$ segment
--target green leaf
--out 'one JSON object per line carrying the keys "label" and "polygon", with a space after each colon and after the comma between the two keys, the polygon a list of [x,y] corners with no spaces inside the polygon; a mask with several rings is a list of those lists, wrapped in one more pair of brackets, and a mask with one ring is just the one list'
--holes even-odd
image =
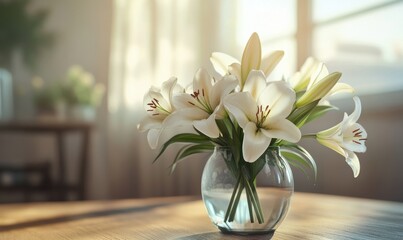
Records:
{"label": "green leaf", "polygon": [[215,146],[212,144],[199,144],[197,145],[193,145],[189,146],[182,152],[178,155],[178,158],[176,162],[177,162],[182,159],[193,154],[213,151]]}
{"label": "green leaf", "polygon": [[189,145],[182,147],[178,152],[173,162],[170,166],[171,170],[170,173],[172,174],[176,167],[176,165],[187,157],[194,154],[201,153],[209,152],[213,151],[215,146],[214,145],[210,143],[211,144],[205,144]]}
{"label": "green leaf", "polygon": [[157,161],[157,160],[165,151],[171,144],[178,143],[198,143],[196,144],[205,143],[210,143],[210,138],[207,137],[203,135],[194,134],[190,133],[182,133],[184,134],[180,134],[176,135],[163,144],[163,145],[159,153],[155,159],[154,159],[153,163]]}
{"label": "green leaf", "polygon": [[266,162],[265,157],[263,156],[259,158],[254,162],[252,163],[245,163],[246,167],[249,171],[248,171],[250,175],[250,179],[253,180],[255,179],[258,174],[262,169],[265,166]]}
{"label": "green leaf", "polygon": [[310,103],[300,108],[295,109],[290,115],[287,119],[294,123],[297,127],[299,127],[303,126],[311,113],[311,112],[317,105],[319,101],[320,100],[316,100],[316,101]]}
{"label": "green leaf", "polygon": [[332,110],[338,110],[338,108],[334,106],[316,106],[311,112],[305,122],[305,124],[322,116],[326,113]]}
{"label": "green leaf", "polygon": [[227,124],[226,124],[224,119],[218,119],[217,118],[216,123],[221,133],[223,138],[227,139],[231,139],[232,137],[231,130],[228,130],[232,128],[228,128]]}
{"label": "green leaf", "polygon": [[308,177],[306,170],[306,169],[310,169],[313,171],[315,180],[316,180],[317,176],[317,168],[316,163],[311,155],[302,147],[298,145],[290,145],[286,146],[283,146],[280,148],[281,154],[290,164],[301,169],[307,176]]}
{"label": "green leaf", "polygon": [[283,155],[283,157],[287,159],[287,160],[290,165],[299,169],[307,176],[308,176],[308,174],[306,170],[309,166],[304,160],[304,159],[300,157],[300,156],[290,152],[285,152],[281,154]]}

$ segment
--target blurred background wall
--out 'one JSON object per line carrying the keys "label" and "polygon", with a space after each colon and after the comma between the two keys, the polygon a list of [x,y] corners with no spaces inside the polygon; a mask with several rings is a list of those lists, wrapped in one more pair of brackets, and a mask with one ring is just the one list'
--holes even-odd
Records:
{"label": "blurred background wall", "polygon": [[[299,170],[294,171],[297,191],[304,191],[403,201],[402,174],[403,111],[403,31],[400,26],[402,22],[403,1],[372,0],[368,1],[293,0],[279,1],[245,0],[229,1],[147,0],[57,1],[30,1],[29,11],[35,12],[39,9],[46,9],[49,13],[44,25],[45,30],[55,33],[55,42],[39,57],[35,68],[27,68],[18,57],[14,58],[10,71],[13,75],[15,107],[15,118],[26,121],[35,117],[33,105],[31,79],[36,76],[42,77],[46,83],[59,81],[71,65],[79,65],[94,75],[94,80],[106,85],[106,92],[97,112],[96,127],[92,135],[91,157],[87,198],[97,199],[199,194],[201,171],[208,156],[195,157],[182,163],[170,177],[168,168],[175,151],[168,152],[158,164],[151,164],[157,152],[149,149],[146,140],[146,135],[137,131],[136,126],[144,114],[142,102],[143,95],[151,85],[157,85],[175,75],[183,86],[189,83],[199,66],[214,72],[208,59],[212,51],[221,51],[240,58],[244,45],[252,32],[259,32],[264,54],[279,49],[285,50],[285,57],[270,78],[275,79],[289,76],[300,67],[308,56],[313,56],[326,63],[330,71],[339,71],[343,73],[341,81],[348,83],[355,87],[363,105],[363,112],[360,121],[369,134],[367,154],[359,154],[361,165],[361,175],[354,180],[351,170],[342,157],[312,141],[307,140],[304,145],[316,159],[319,170],[317,182],[307,178]],[[30,137],[1,133],[0,138],[0,163],[35,161],[39,159],[50,159],[54,161],[56,155],[52,147],[53,141],[48,136]],[[324,120],[307,126],[303,131],[312,132],[330,127],[342,119],[341,114],[329,113]],[[71,181],[75,179],[74,151],[78,146],[77,136],[71,135],[69,139],[68,155]],[[332,102],[342,110],[351,113],[353,104],[350,98],[337,98]]]}

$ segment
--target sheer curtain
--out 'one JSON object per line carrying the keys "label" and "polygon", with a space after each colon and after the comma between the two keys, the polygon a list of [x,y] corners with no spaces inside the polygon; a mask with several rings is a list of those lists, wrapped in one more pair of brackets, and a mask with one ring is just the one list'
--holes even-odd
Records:
{"label": "sheer curtain", "polygon": [[[151,85],[158,85],[172,76],[177,76],[180,83],[185,86],[190,83],[198,67],[204,67],[210,69],[209,56],[212,51],[227,51],[234,47],[230,44],[220,46],[217,40],[222,38],[233,39],[234,35],[231,22],[234,18],[235,11],[230,10],[236,7],[229,1],[222,1],[218,3],[212,0],[201,0],[197,1],[183,0],[116,0],[115,3],[108,102],[108,154],[112,197],[118,198],[125,197],[142,197],[158,195],[199,194],[201,170],[205,162],[204,158],[193,158],[178,167],[171,177],[168,173],[173,153],[168,153],[158,164],[151,165],[157,151],[151,151],[147,144],[145,134],[138,132],[136,128],[138,122],[145,116],[142,101],[143,96]],[[227,13],[223,16],[218,14],[221,8],[225,8]]]}

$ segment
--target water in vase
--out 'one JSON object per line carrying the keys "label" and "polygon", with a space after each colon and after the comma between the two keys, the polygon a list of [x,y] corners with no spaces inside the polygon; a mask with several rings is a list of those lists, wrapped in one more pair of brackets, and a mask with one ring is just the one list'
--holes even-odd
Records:
{"label": "water in vase", "polygon": [[278,225],[279,225],[286,215],[290,203],[290,199],[293,192],[293,188],[275,188],[267,187],[263,188],[257,188],[259,198],[263,213],[264,222],[260,225],[255,217],[254,223],[251,223],[245,190],[242,194],[239,202],[237,208],[234,220],[233,222],[224,222],[225,215],[233,189],[213,189],[209,191],[205,190],[203,196],[207,210],[213,223],[217,225],[218,227],[230,230],[236,232],[239,228],[239,231],[244,232],[260,229],[271,229],[275,230]]}

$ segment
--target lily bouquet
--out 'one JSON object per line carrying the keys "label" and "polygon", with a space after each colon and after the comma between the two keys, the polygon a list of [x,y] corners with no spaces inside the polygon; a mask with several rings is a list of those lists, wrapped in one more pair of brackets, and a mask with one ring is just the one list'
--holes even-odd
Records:
{"label": "lily bouquet", "polygon": [[177,79],[173,77],[163,83],[161,88],[153,87],[144,95],[144,105],[148,115],[138,125],[139,130],[148,131],[148,140],[150,147],[154,149],[161,146],[156,161],[170,145],[177,143],[182,144],[171,166],[172,171],[180,161],[191,155],[203,152],[211,152],[216,146],[228,147],[233,155],[232,161],[227,161],[228,168],[237,181],[225,217],[225,221],[233,221],[240,194],[245,190],[248,202],[250,216],[253,223],[253,209],[259,223],[264,221],[256,189],[255,179],[265,163],[262,156],[269,147],[274,146],[279,147],[283,156],[291,165],[311,168],[316,175],[316,164],[312,157],[298,142],[305,137],[315,138],[319,143],[334,150],[343,156],[353,171],[354,177],[359,176],[360,164],[355,152],[365,152],[366,130],[357,122],[361,111],[361,105],[358,97],[354,97],[355,109],[351,115],[345,114],[343,120],[335,126],[315,134],[301,134],[300,128],[331,110],[338,110],[327,101],[329,96],[343,92],[353,93],[354,89],[347,84],[338,82],[341,76],[338,72],[329,73],[325,65],[312,58],[307,59],[301,69],[289,78],[276,81],[267,80],[270,74],[284,55],[283,51],[276,51],[262,58],[260,39],[254,32],[247,43],[240,61],[226,54],[215,52],[210,59],[216,71],[222,77],[214,78],[206,71],[201,69],[196,72],[193,81],[193,85],[185,89],[177,83]]}

